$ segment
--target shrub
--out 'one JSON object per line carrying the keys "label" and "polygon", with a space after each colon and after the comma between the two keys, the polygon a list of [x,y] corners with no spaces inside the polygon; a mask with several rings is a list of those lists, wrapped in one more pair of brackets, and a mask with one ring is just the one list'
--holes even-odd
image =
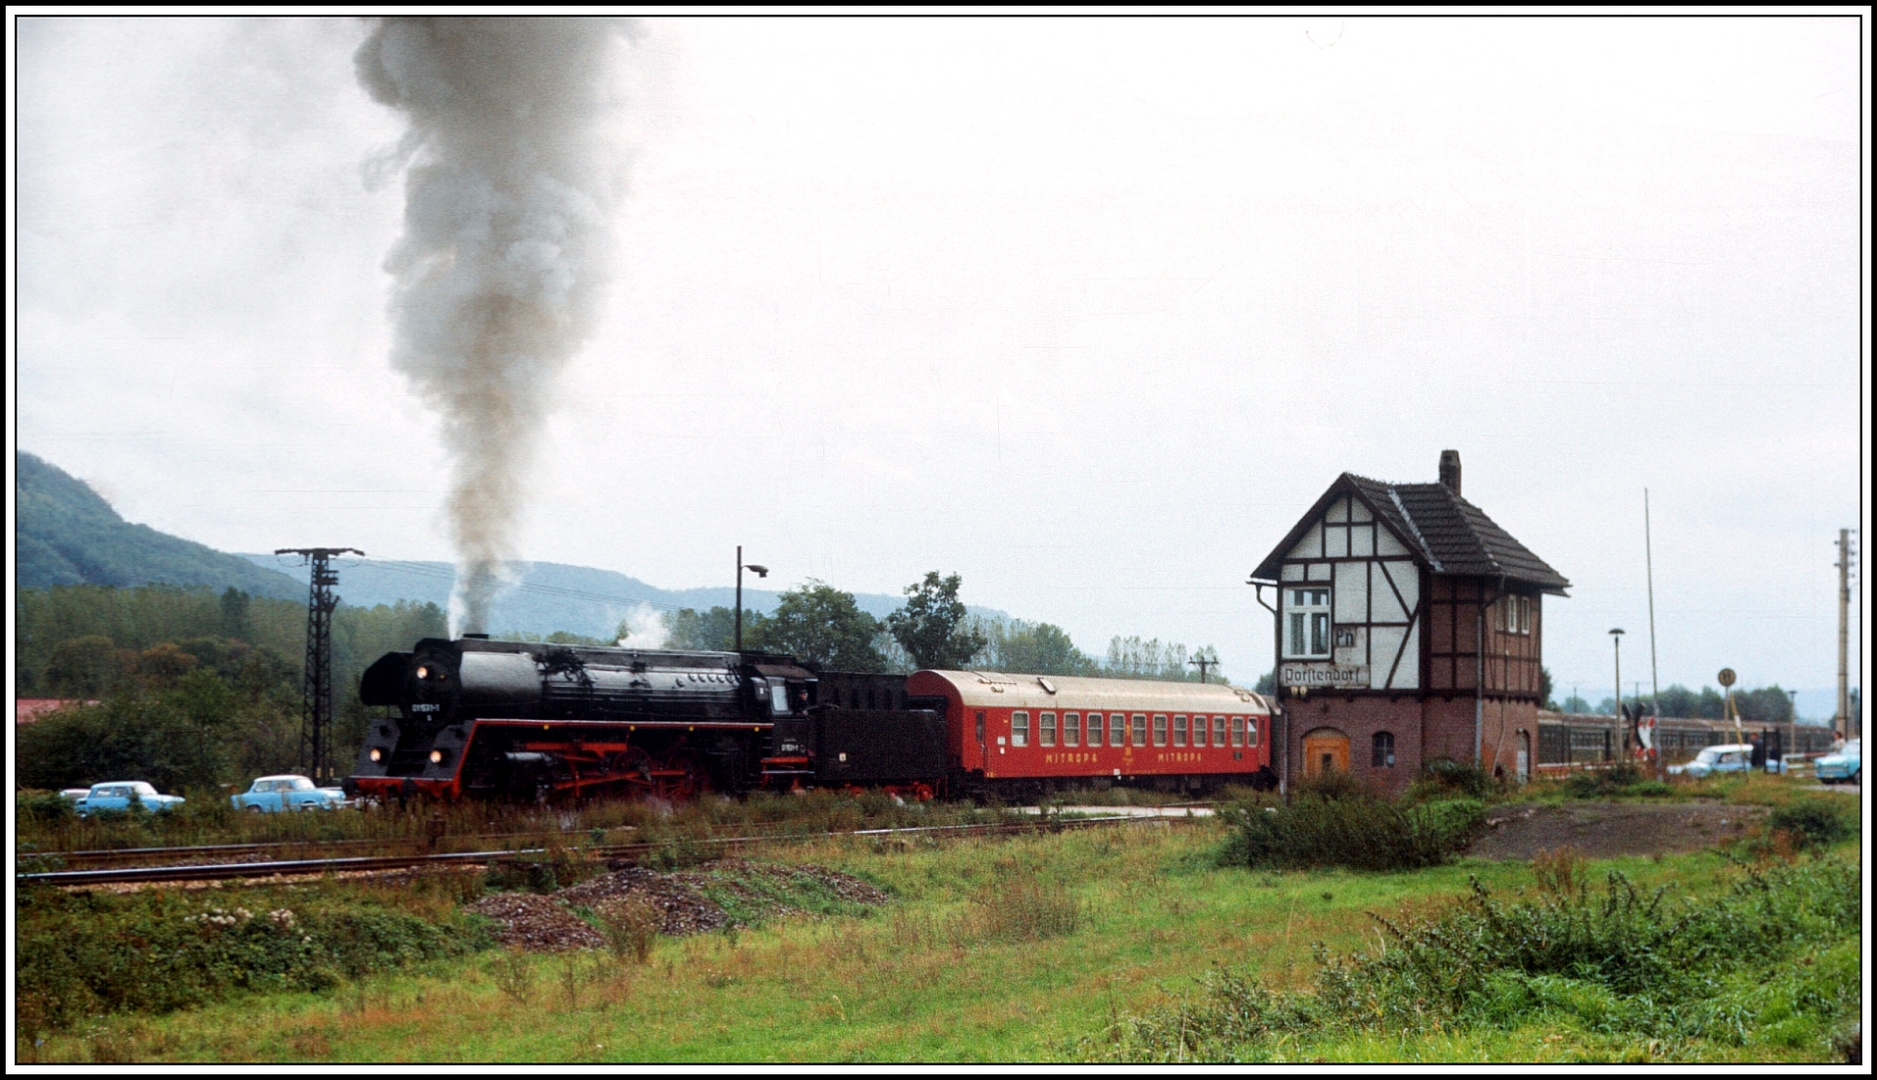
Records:
{"label": "shrub", "polygon": [[1285,1031],[1305,1038],[1357,1031],[1406,1032],[1536,1024],[1555,1031],[1563,1021],[1606,1036],[1630,1036],[1684,1043],[1693,1038],[1738,1046],[1775,1021],[1793,1037],[1827,1039],[1855,1017],[1862,886],[1858,865],[1832,859],[1746,870],[1725,895],[1696,902],[1674,902],[1662,888],[1645,894],[1614,870],[1598,896],[1581,880],[1580,865],[1567,848],[1545,858],[1541,896],[1507,902],[1474,881],[1471,895],[1441,912],[1400,925],[1374,914],[1391,941],[1376,953],[1332,958],[1320,948],[1312,992],[1276,994],[1222,970],[1201,979],[1199,999],[1117,1022],[1101,1041],[1083,1043],[1088,1056],[1136,1061],[1219,1060],[1242,1056],[1245,1048]]}
{"label": "shrub", "polygon": [[1081,924],[1081,907],[1061,882],[1047,881],[1028,868],[1013,868],[974,890],[969,898],[974,908],[964,928],[969,935],[999,941],[1032,941],[1074,933]]}
{"label": "shrub", "polygon": [[487,878],[488,887],[500,890],[522,890],[544,894],[575,885],[601,872],[602,867],[580,850],[551,846],[544,851],[524,854],[492,863]]}
{"label": "shrub", "polygon": [[1803,847],[1826,847],[1854,835],[1854,827],[1839,804],[1812,799],[1797,800],[1772,812],[1767,819],[1767,829],[1772,832],[1786,831]]}
{"label": "shrub", "polygon": [[1286,807],[1236,806],[1224,811],[1234,830],[1218,857],[1221,865],[1296,868],[1337,866],[1387,872],[1442,864],[1471,838],[1484,820],[1484,803],[1468,799],[1444,801],[1406,808],[1363,794],[1339,798],[1299,795]]}
{"label": "shrub", "polygon": [[37,1030],[51,1030],[104,1011],[163,1013],[214,1001],[243,990],[324,990],[341,980],[429,958],[459,955],[484,946],[489,938],[477,922],[455,916],[438,924],[375,902],[295,896],[291,905],[272,906],[259,892],[236,899],[161,892],[81,895],[44,890],[18,912],[16,970],[21,1015]]}
{"label": "shrub", "polygon": [[1565,779],[1562,786],[1566,797],[1577,799],[1595,799],[1626,795],[1666,795],[1672,793],[1668,786],[1648,777],[1643,770],[1630,761],[1620,761],[1610,767],[1576,772]]}
{"label": "shrub", "polygon": [[641,896],[603,902],[593,909],[614,959],[644,964],[648,961],[662,922],[662,916],[657,906]]}
{"label": "shrub", "polygon": [[1501,786],[1485,769],[1475,765],[1466,765],[1442,757],[1429,763],[1410,790],[1408,797],[1414,801],[1426,801],[1458,797],[1485,800],[1497,793]]}

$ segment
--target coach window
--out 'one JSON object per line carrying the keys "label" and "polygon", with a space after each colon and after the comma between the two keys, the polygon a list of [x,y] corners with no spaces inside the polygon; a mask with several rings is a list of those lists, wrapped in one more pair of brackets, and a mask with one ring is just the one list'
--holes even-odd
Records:
{"label": "coach window", "polygon": [[1287,615],[1286,655],[1293,658],[1327,657],[1331,655],[1330,636],[1330,604],[1331,590],[1325,588],[1285,589],[1288,598]]}
{"label": "coach window", "polygon": [[1247,744],[1252,747],[1259,746],[1259,734],[1256,716],[1247,718],[1246,722],[1247,732]]}
{"label": "coach window", "polygon": [[1142,747],[1146,746],[1146,714],[1132,714],[1132,745]]}
{"label": "coach window", "polygon": [[1187,746],[1188,724],[1188,718],[1185,714],[1174,715],[1174,737],[1173,746]]}
{"label": "coach window", "polygon": [[1080,746],[1081,722],[1081,717],[1079,713],[1070,712],[1064,714],[1063,723],[1063,741],[1066,746]]}
{"label": "coach window", "polygon": [[1232,716],[1231,721],[1231,746],[1240,747],[1244,745],[1245,735],[1245,718],[1241,716]]}
{"label": "coach window", "polygon": [[1376,732],[1372,739],[1372,767],[1379,768],[1388,768],[1395,766],[1394,739],[1392,733],[1386,732]]}
{"label": "coach window", "polygon": [[1226,743],[1226,718],[1222,716],[1213,716],[1212,721],[1212,733],[1211,744],[1216,747],[1224,747]]}
{"label": "coach window", "polygon": [[1029,735],[1029,717],[1027,711],[1014,711],[1011,717],[1012,743],[1013,747],[1020,747],[1027,746]]}
{"label": "coach window", "polygon": [[1124,714],[1116,713],[1109,715],[1109,745],[1115,747],[1124,746],[1125,736],[1126,719]]}
{"label": "coach window", "polygon": [[1157,746],[1164,746],[1167,742],[1167,714],[1153,714],[1153,744]]}
{"label": "coach window", "polygon": [[1040,738],[1040,745],[1048,747],[1056,746],[1056,729],[1057,713],[1050,711],[1046,711],[1039,714]]}

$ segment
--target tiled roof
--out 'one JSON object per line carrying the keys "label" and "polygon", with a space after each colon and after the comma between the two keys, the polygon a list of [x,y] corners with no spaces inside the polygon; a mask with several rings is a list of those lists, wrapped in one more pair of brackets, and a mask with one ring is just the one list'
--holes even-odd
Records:
{"label": "tiled roof", "polygon": [[1428,568],[1437,574],[1497,576],[1532,585],[1545,591],[1562,592],[1570,582],[1496,524],[1484,512],[1440,483],[1392,484],[1345,472],[1286,540],[1254,574],[1269,579],[1275,576],[1275,565],[1341,487],[1351,488]]}
{"label": "tiled roof", "polygon": [[1492,521],[1484,512],[1440,483],[1389,484],[1349,474],[1344,474],[1411,547],[1416,545],[1435,571],[1447,574],[1500,576],[1558,591],[1569,587],[1570,582]]}

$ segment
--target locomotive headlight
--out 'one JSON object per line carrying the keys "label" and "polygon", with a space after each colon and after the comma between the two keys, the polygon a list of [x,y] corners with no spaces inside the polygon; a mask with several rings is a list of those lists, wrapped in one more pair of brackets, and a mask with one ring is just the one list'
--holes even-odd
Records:
{"label": "locomotive headlight", "polygon": [[444,751],[440,750],[432,750],[429,755],[429,760],[434,764],[440,764],[444,759]]}
{"label": "locomotive headlight", "polygon": [[427,666],[418,666],[415,673],[420,680],[429,678],[430,670]]}
{"label": "locomotive headlight", "polygon": [[380,748],[372,748],[369,752],[369,757],[372,762],[378,762],[382,760],[383,753]]}

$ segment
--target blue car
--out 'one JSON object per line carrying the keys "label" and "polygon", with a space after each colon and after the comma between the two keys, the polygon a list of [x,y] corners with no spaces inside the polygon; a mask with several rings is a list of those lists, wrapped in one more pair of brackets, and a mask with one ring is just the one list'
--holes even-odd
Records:
{"label": "blue car", "polygon": [[1816,759],[1814,765],[1814,776],[1818,781],[1829,784],[1843,782],[1861,784],[1861,739],[1853,739],[1846,742],[1840,750]]}
{"label": "blue car", "polygon": [[343,791],[337,788],[319,788],[306,775],[268,775],[257,779],[252,784],[249,792],[231,796],[231,802],[236,808],[254,812],[275,812],[326,809],[335,809],[348,804]]}
{"label": "blue car", "polygon": [[123,781],[94,784],[85,795],[74,800],[76,813],[83,817],[99,811],[166,811],[186,801],[180,796],[159,794],[153,786],[146,782]]}

